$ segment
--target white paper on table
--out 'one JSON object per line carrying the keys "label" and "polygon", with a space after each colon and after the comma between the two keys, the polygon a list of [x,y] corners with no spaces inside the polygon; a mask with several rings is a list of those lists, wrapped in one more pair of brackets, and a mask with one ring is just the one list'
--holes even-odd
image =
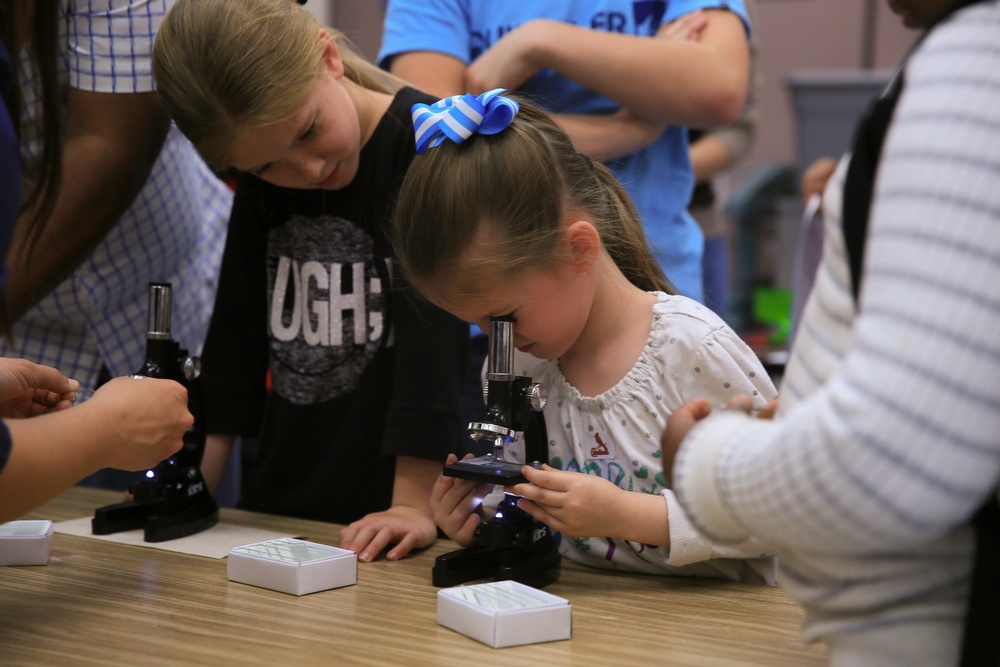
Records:
{"label": "white paper on table", "polygon": [[226,523],[222,521],[208,529],[192,535],[162,542],[145,542],[142,528],[105,535],[94,535],[92,531],[91,516],[75,519],[54,523],[54,532],[65,534],[119,543],[151,548],[219,559],[225,558],[231,549],[245,545],[269,540],[296,536],[289,534]]}

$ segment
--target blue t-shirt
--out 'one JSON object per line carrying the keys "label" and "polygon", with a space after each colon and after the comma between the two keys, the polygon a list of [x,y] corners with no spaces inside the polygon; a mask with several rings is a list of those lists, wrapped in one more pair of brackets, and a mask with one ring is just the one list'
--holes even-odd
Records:
{"label": "blue t-shirt", "polygon": [[[652,37],[662,24],[701,8],[725,7],[736,13],[750,29],[743,0],[662,0],[640,1],[604,0],[542,0],[528,3],[463,0],[392,0],[389,4],[378,63],[386,68],[394,55],[415,51],[431,51],[450,55],[468,64],[507,32],[530,19],[549,18],[597,30]],[[653,145],[607,164],[628,191],[641,216],[649,240],[668,278],[683,295],[702,300],[701,262],[703,238],[699,227],[686,211],[694,183],[685,128],[670,125]],[[558,113],[595,114],[612,113],[618,104],[550,70],[542,70],[518,90],[547,110]]]}

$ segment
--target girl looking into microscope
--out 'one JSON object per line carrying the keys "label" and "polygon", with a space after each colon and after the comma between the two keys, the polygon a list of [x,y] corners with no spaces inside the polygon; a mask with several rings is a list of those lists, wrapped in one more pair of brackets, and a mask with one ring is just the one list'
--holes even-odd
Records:
{"label": "girl looking into microscope", "polygon": [[358,552],[360,561],[372,561],[383,549],[392,561],[437,539],[428,497],[447,453],[460,447],[464,433],[458,418],[468,327],[446,313],[405,293],[393,270],[389,237],[390,206],[415,151],[408,110],[416,102],[433,101],[362,60],[336,31],[320,25],[314,15],[289,0],[179,0],[162,23],[153,49],[156,84],[176,123],[210,165],[236,172],[236,191],[216,303],[202,359],[208,441],[202,468],[210,487],[218,483],[237,435],[253,438],[243,445],[240,508],[345,524],[340,545]]}
{"label": "girl looking into microscope", "polygon": [[[515,374],[543,384],[549,393],[544,413],[548,436],[548,466],[522,469],[529,482],[511,487],[524,510],[561,534],[560,552],[586,565],[652,573],[718,577],[774,584],[774,563],[753,540],[734,546],[713,544],[696,532],[666,484],[660,457],[660,437],[670,414],[690,398],[707,396],[720,405],[743,393],[761,405],[775,398],[776,391],[754,354],[719,317],[693,300],[676,295],[655,260],[629,197],[607,169],[577,152],[568,138],[545,114],[523,102],[505,129],[496,130],[497,104],[511,108],[510,100],[491,91],[474,100],[448,97],[417,118],[417,147],[427,152],[414,160],[401,189],[394,225],[398,257],[405,275],[428,300],[463,320],[480,324],[487,331],[490,317],[514,317]],[[492,486],[442,475],[434,486],[431,501],[439,528],[464,547],[470,544],[481,518],[477,508]],[[462,112],[477,103],[486,107],[482,118]]]}

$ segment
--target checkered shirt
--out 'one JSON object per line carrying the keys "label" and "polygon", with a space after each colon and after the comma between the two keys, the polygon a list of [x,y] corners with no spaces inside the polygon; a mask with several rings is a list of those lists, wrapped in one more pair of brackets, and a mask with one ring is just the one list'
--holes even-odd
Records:
{"label": "checkered shirt", "polygon": [[[172,332],[175,339],[194,354],[200,351],[212,310],[232,196],[228,188],[211,172],[176,127],[172,127],[148,180],[130,207],[98,246],[71,275],[13,326],[14,343],[0,342],[0,355],[20,356],[58,368],[86,388],[93,387],[103,364],[113,376],[135,372],[144,360],[148,284],[154,280],[173,284]],[[89,91],[122,94],[149,92],[154,88],[151,58],[153,39],[160,21],[172,2],[164,0],[62,0],[60,31],[60,85]],[[38,118],[40,110],[36,77],[31,70],[28,49],[21,59],[23,96],[22,157],[24,173],[30,176],[38,165]]]}

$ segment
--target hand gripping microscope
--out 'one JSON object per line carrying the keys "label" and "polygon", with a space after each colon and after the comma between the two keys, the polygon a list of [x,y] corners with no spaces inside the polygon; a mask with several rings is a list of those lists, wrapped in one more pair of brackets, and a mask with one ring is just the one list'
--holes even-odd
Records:
{"label": "hand gripping microscope", "polygon": [[194,425],[183,436],[184,444],[180,451],[147,471],[142,479],[133,483],[129,490],[134,500],[98,508],[92,520],[92,530],[95,535],[104,535],[143,527],[145,542],[162,542],[197,533],[214,526],[218,521],[218,507],[206,485],[200,471],[206,437],[199,390],[200,359],[188,354],[171,336],[172,286],[168,283],[150,283],[146,339],[146,357],[144,365],[132,376],[138,378],[163,378],[176,380],[188,389],[189,409],[195,418]]}
{"label": "hand gripping microscope", "polygon": [[[526,459],[536,466],[547,460],[547,439],[544,418],[541,411],[545,403],[546,395],[543,385],[532,383],[529,377],[516,376],[513,371],[513,317],[491,318],[489,337],[488,363],[484,393],[486,411],[481,421],[470,423],[468,429],[473,440],[487,439],[493,442],[493,451],[483,456],[444,466],[444,475],[507,486],[527,481],[521,472],[522,464],[504,461],[504,445],[517,439],[519,432],[524,434]],[[512,580],[540,588],[554,582],[559,576],[560,556],[551,530],[517,506],[518,497],[508,493],[498,506],[494,516],[480,523],[470,546],[437,557],[432,574],[433,584],[441,588],[479,579]]]}

